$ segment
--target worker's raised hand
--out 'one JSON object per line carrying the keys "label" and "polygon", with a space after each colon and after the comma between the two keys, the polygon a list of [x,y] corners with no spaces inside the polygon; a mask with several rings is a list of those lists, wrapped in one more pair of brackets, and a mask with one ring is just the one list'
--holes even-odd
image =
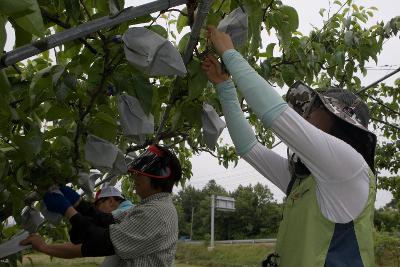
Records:
{"label": "worker's raised hand", "polygon": [[71,204],[72,206],[76,207],[79,203],[80,200],[80,196],[76,191],[69,187],[64,185],[63,185],[59,187],[59,189]]}
{"label": "worker's raised hand", "polygon": [[42,237],[37,234],[30,234],[28,237],[20,242],[20,245],[32,245],[33,249],[37,250],[38,251],[43,251],[44,247],[47,245]]}
{"label": "worker's raised hand", "polygon": [[234,49],[234,46],[230,36],[227,34],[218,30],[213,26],[208,25],[207,30],[207,36],[209,40],[212,44],[216,50],[216,52],[220,55],[222,55],[225,51],[230,49]]}
{"label": "worker's raised hand", "polygon": [[205,58],[202,63],[202,68],[203,70],[206,74],[208,78],[212,83],[216,84],[220,83],[229,79],[229,75],[222,70],[221,64],[213,55],[209,54]]}
{"label": "worker's raised hand", "polygon": [[46,206],[49,211],[58,213],[62,215],[64,215],[68,208],[73,206],[72,205],[68,199],[64,196],[58,193],[50,192],[46,192],[43,199]]}

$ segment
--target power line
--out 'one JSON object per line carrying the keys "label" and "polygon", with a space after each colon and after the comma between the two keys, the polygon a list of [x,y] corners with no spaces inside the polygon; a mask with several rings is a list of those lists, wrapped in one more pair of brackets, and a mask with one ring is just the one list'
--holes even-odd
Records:
{"label": "power line", "polygon": [[397,70],[394,68],[372,68],[366,67],[367,70],[372,71],[384,71]]}
{"label": "power line", "polygon": [[356,92],[357,96],[358,95],[375,86],[379,83],[387,79],[397,73],[400,72],[400,67],[390,73],[384,76],[367,86],[363,88]]}
{"label": "power line", "polygon": [[262,176],[259,172],[254,169],[250,168],[251,169],[246,170],[243,172],[228,173],[225,175],[217,177],[214,175],[207,174],[208,177],[197,179],[194,177],[189,181],[192,183],[197,183],[206,182],[215,178],[216,179],[218,179],[218,181],[223,180],[230,179],[234,179],[258,175]]}

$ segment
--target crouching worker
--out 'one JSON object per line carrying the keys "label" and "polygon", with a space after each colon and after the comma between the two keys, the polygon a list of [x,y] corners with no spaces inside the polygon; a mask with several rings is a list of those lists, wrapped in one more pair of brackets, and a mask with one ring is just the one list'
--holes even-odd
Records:
{"label": "crouching worker", "polygon": [[115,216],[111,214],[99,212],[93,205],[81,199],[77,193],[68,187],[62,187],[63,196],[56,193],[46,193],[44,199],[48,210],[62,214],[69,219],[72,226],[70,236],[72,243],[47,245],[39,235],[31,235],[20,243],[24,245],[31,244],[37,250],[52,256],[63,258],[106,256],[115,254],[120,257],[117,266],[173,266],[178,236],[178,219],[176,210],[173,204],[171,192],[174,185],[181,177],[181,166],[176,156],[167,149],[153,144],[128,167],[133,178],[136,192],[141,198],[140,203],[127,211]]}
{"label": "crouching worker", "polygon": [[106,186],[96,192],[95,198],[94,200],[94,204],[97,210],[104,213],[112,213],[113,215],[117,215],[133,207],[134,206],[131,201],[127,200],[118,189],[113,186]]}
{"label": "crouching worker", "polygon": [[[96,192],[94,200],[94,205],[98,211],[105,213],[111,213],[115,216],[123,212],[128,210],[134,206],[130,201],[126,199],[118,189],[112,186],[106,186]],[[116,254],[111,256],[106,256],[100,267],[116,267],[120,259]]]}

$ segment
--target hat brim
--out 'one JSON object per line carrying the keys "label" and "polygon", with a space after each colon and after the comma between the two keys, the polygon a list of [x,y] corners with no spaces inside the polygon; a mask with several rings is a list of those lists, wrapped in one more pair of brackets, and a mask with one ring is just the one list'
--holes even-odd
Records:
{"label": "hat brim", "polygon": [[142,175],[148,177],[152,179],[166,180],[170,179],[171,175],[171,171],[169,167],[168,170],[168,174],[164,176],[160,176],[144,172],[140,170],[135,169],[131,167],[129,168],[128,169],[128,173],[130,173],[134,175]]}

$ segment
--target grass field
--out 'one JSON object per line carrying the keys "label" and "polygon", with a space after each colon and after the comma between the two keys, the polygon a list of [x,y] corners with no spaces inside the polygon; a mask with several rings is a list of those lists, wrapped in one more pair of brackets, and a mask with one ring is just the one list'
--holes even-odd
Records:
{"label": "grass field", "polygon": [[[212,267],[251,267],[260,266],[261,261],[275,248],[270,244],[247,244],[219,245],[210,251],[206,245],[182,244],[178,244],[175,266],[178,267],[199,267],[203,266]],[[100,257],[94,258],[83,258],[67,260],[55,258],[51,258],[46,255],[38,253],[32,253],[24,256],[22,264],[17,265],[20,267],[26,267],[30,266],[39,267],[98,267],[104,259]],[[393,257],[388,255],[385,259],[382,265],[377,265],[377,267],[387,267],[398,266],[397,262]]]}
{"label": "grass field", "polygon": [[[102,257],[87,258],[71,259],[67,260],[67,259],[52,258],[46,255],[38,253],[33,253],[24,256],[22,264],[18,264],[18,266],[23,267],[81,267],[98,267],[102,263],[103,259]],[[189,265],[184,263],[180,263],[176,262],[175,267],[202,267],[198,265]]]}

